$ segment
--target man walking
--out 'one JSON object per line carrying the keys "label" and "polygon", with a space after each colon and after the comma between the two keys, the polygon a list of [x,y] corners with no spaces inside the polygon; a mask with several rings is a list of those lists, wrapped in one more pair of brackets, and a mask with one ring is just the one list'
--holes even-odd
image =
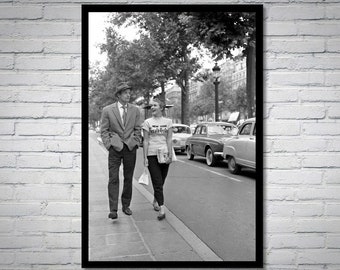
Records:
{"label": "man walking", "polygon": [[108,217],[112,219],[117,219],[118,202],[119,192],[119,170],[122,160],[123,162],[124,185],[121,197],[122,207],[122,211],[127,215],[131,215],[132,213],[130,205],[132,194],[132,181],[136,160],[136,151],[141,139],[141,129],[140,112],[137,107],[129,103],[131,94],[131,88],[127,83],[123,82],[117,86],[115,94],[118,100],[118,101],[105,107],[102,112],[101,121],[101,136],[104,146],[108,149],[109,153],[108,159],[109,175],[108,191],[110,212]]}

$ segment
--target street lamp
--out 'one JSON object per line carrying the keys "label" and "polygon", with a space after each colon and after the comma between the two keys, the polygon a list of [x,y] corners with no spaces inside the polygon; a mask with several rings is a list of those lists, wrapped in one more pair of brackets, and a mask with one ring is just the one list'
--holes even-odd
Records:
{"label": "street lamp", "polygon": [[218,93],[218,86],[220,82],[219,83],[220,72],[220,68],[217,64],[217,62],[216,62],[214,67],[212,68],[214,76],[215,94],[215,121],[218,122],[219,120],[219,110]]}

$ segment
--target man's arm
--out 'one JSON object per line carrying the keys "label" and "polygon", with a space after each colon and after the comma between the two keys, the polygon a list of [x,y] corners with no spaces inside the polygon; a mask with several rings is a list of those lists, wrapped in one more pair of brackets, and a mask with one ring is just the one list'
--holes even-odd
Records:
{"label": "man's arm", "polygon": [[135,123],[134,132],[134,136],[137,142],[141,143],[142,139],[141,134],[141,121],[140,112],[139,108],[136,108],[137,110]]}
{"label": "man's arm", "polygon": [[108,114],[106,109],[104,108],[102,112],[101,119],[100,131],[102,140],[104,145],[107,148],[105,149],[109,149],[111,145],[110,138],[110,134],[109,129],[110,125],[109,123],[109,119]]}

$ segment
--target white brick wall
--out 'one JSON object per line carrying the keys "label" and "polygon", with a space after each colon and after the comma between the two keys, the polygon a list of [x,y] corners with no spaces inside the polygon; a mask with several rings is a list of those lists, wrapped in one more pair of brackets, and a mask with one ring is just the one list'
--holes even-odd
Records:
{"label": "white brick wall", "polygon": [[266,2],[265,7],[265,90],[264,94],[265,104],[265,187],[265,251],[266,269],[340,269],[339,258],[340,251],[339,234],[339,187],[340,183],[339,172],[340,161],[339,150],[339,83],[340,60],[338,55],[340,30],[339,25],[339,1],[328,1],[322,4],[317,1],[298,1],[294,3],[274,3]]}
{"label": "white brick wall", "polygon": [[[80,209],[81,93],[80,47],[81,39],[81,3],[99,3],[92,0],[2,0],[0,4],[0,233],[0,269],[28,268],[32,265],[46,269],[80,269]],[[340,104],[340,0],[323,1],[313,0],[306,1],[264,0],[264,7],[264,133],[265,137],[264,176],[265,217],[264,221],[265,269],[340,269]],[[121,1],[115,3],[162,3],[154,0]],[[234,4],[257,4],[262,2],[255,0],[239,0]],[[198,0],[185,3],[225,3],[225,1],[206,1]],[[177,4],[183,2],[176,0],[167,2]]]}

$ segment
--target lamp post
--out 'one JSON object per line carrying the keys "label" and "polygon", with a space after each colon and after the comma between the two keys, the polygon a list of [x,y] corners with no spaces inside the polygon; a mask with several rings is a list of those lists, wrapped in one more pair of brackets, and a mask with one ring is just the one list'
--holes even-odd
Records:
{"label": "lamp post", "polygon": [[212,68],[214,76],[215,94],[215,121],[218,122],[219,120],[219,110],[218,93],[218,86],[220,82],[219,80],[220,74],[220,68],[217,64],[217,62],[216,62],[214,67]]}

